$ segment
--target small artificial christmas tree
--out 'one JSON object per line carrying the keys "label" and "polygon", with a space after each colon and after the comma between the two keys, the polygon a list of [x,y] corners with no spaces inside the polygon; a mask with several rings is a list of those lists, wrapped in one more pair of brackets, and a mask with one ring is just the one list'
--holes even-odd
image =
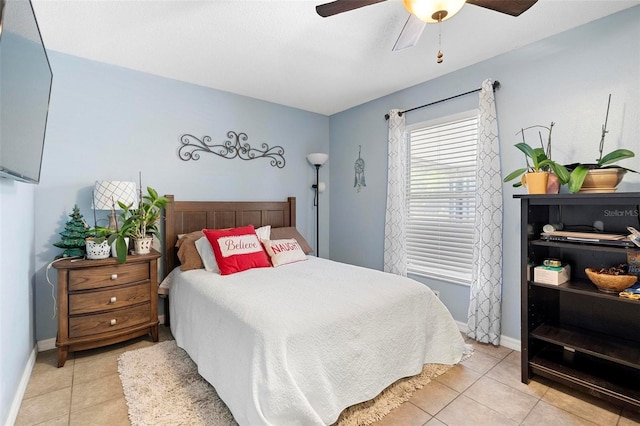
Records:
{"label": "small artificial christmas tree", "polygon": [[76,204],[71,215],[70,213],[71,220],[66,222],[65,230],[59,234],[62,236],[61,241],[60,241],[53,244],[54,246],[65,249],[61,255],[61,257],[81,257],[85,255],[85,239],[87,236],[87,231],[88,227]]}

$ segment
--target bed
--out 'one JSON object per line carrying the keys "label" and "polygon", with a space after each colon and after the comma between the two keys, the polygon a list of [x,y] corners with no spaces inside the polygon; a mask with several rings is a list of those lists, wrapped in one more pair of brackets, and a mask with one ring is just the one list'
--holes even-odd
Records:
{"label": "bed", "polygon": [[200,375],[213,385],[240,425],[331,425],[346,407],[371,399],[396,380],[420,373],[425,363],[455,364],[460,361],[465,350],[464,342],[450,313],[428,287],[407,278],[311,256],[305,260],[270,268],[254,268],[228,275],[222,275],[199,269],[180,271],[175,248],[178,236],[203,229],[220,229],[252,225],[256,228],[270,226],[272,230],[295,227],[295,197],[282,202],[231,202],[177,201],[170,195],[172,201],[166,209],[165,258],[170,304],[171,330],[179,347],[183,348],[197,365]]}

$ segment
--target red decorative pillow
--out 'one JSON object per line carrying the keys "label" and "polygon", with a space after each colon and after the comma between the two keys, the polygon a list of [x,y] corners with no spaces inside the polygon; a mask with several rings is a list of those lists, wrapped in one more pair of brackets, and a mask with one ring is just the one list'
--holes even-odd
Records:
{"label": "red decorative pillow", "polygon": [[252,225],[248,226],[224,230],[219,230],[203,229],[203,232],[211,244],[221,275],[227,275],[253,268],[266,267],[270,267],[269,261]]}

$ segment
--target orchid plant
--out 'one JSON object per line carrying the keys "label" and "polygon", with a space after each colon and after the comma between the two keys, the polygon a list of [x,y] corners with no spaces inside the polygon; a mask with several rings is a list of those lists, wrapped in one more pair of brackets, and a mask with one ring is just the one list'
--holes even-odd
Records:
{"label": "orchid plant", "polygon": [[607,110],[604,124],[601,129],[601,137],[599,145],[599,155],[595,164],[574,163],[566,167],[571,170],[568,185],[570,192],[574,193],[579,191],[589,171],[593,169],[612,168],[622,169],[629,172],[637,173],[636,171],[623,167],[612,164],[621,160],[634,157],[636,155],[628,149],[617,149],[603,156],[605,136],[608,132],[607,127],[610,104],[611,94],[609,94]]}
{"label": "orchid plant", "polygon": [[[538,125],[521,129],[517,134],[522,134],[522,141],[514,146],[525,154],[526,167],[515,170],[504,178],[504,182],[510,181],[518,177],[521,177],[513,186],[518,187],[522,185],[522,174],[523,175],[530,172],[552,171],[558,178],[560,184],[566,184],[569,180],[570,174],[566,167],[557,163],[551,159],[551,137],[553,126],[556,124],[552,121],[549,127]],[[525,138],[525,131],[534,128],[542,128],[548,131],[547,143],[546,148],[543,141],[541,132],[539,132],[540,143],[540,147],[534,148],[527,144]]]}

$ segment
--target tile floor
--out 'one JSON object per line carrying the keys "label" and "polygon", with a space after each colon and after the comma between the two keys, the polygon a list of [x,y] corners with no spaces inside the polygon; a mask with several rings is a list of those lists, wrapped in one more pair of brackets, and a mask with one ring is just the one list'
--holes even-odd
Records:
{"label": "tile floor", "polygon": [[[474,343],[475,353],[471,358],[456,366],[414,394],[412,398],[378,422],[375,426],[452,425],[490,426],[499,425],[583,425],[621,426],[640,425],[640,413],[621,408],[585,394],[578,393],[553,383],[542,380],[533,381],[527,386],[520,382],[519,353],[506,348]],[[55,350],[39,353],[15,425],[129,425],[127,410],[117,369],[117,358],[123,352],[152,345],[150,338],[146,337],[107,347],[72,354],[63,368],[56,368],[57,355]],[[173,339],[168,328],[160,326],[160,340]]]}

